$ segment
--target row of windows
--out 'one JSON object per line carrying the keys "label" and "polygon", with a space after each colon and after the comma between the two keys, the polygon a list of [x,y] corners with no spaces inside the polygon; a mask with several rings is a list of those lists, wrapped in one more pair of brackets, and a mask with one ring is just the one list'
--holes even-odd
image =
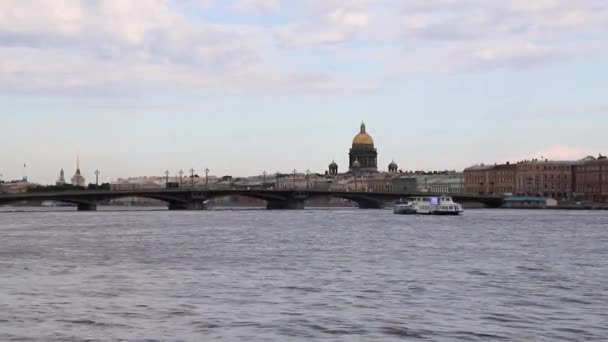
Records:
{"label": "row of windows", "polygon": [[573,167],[571,166],[551,166],[529,165],[520,166],[521,171],[522,170],[529,171],[533,170],[540,171],[546,171],[569,170]]}
{"label": "row of windows", "polygon": [[581,166],[574,169],[578,172],[593,172],[602,171],[607,169],[601,166]]}
{"label": "row of windows", "polygon": [[584,186],[580,186],[579,188],[578,186],[576,191],[582,193],[595,193],[608,192],[608,187],[602,187]]}

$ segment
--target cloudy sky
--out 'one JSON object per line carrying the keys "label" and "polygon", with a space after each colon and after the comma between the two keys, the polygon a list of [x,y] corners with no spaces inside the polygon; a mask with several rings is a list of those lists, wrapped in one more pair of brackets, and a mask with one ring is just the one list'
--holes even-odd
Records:
{"label": "cloudy sky", "polygon": [[6,179],[21,178],[25,162],[30,180],[53,183],[61,167],[72,174],[77,153],[81,156],[83,173],[90,178],[97,167],[106,181],[120,176],[159,175],[166,170],[211,168],[212,174],[247,175],[296,169],[322,172],[333,158],[345,169],[350,142],[364,119],[376,141],[381,166],[394,159],[404,169],[461,169],[474,163],[490,163],[542,156],[557,159],[577,158],[608,151],[605,134],[608,123],[608,1],[595,0],[193,0],[1,0],[0,7],[0,171]]}

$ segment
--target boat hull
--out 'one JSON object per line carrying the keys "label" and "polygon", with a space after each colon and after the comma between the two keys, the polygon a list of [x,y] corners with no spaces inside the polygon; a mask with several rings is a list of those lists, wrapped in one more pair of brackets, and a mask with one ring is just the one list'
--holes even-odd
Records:
{"label": "boat hull", "polygon": [[463,214],[463,212],[459,211],[437,211],[432,213],[429,215],[444,216],[458,216]]}
{"label": "boat hull", "polygon": [[401,215],[414,215],[418,214],[416,209],[395,209],[394,212],[394,214]]}

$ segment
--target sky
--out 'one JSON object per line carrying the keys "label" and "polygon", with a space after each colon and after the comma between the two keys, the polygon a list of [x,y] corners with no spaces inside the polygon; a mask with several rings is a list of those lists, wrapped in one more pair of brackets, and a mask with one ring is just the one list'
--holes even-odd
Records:
{"label": "sky", "polygon": [[293,170],[323,172],[334,158],[344,172],[348,167],[348,150],[363,120],[378,149],[381,169],[394,159],[403,170],[462,169],[473,164],[515,161],[527,158],[576,159],[608,152],[605,134],[608,123],[608,2],[604,0],[300,0],[4,0],[0,2],[0,169],[4,180],[21,178],[25,172],[32,182],[53,183],[62,167],[71,176],[79,154],[83,174],[91,181],[97,168],[102,182],[122,177],[162,175],[167,171],[210,169],[213,175],[242,176]]}

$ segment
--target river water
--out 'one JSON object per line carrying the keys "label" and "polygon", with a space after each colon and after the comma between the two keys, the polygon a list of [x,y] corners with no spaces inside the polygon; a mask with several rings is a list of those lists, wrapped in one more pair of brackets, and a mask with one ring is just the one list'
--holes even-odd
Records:
{"label": "river water", "polygon": [[469,210],[463,218],[398,216],[389,211],[336,210],[273,211],[243,210],[198,212],[132,211],[0,213],[0,341],[459,341],[608,341],[608,214],[604,212]]}

